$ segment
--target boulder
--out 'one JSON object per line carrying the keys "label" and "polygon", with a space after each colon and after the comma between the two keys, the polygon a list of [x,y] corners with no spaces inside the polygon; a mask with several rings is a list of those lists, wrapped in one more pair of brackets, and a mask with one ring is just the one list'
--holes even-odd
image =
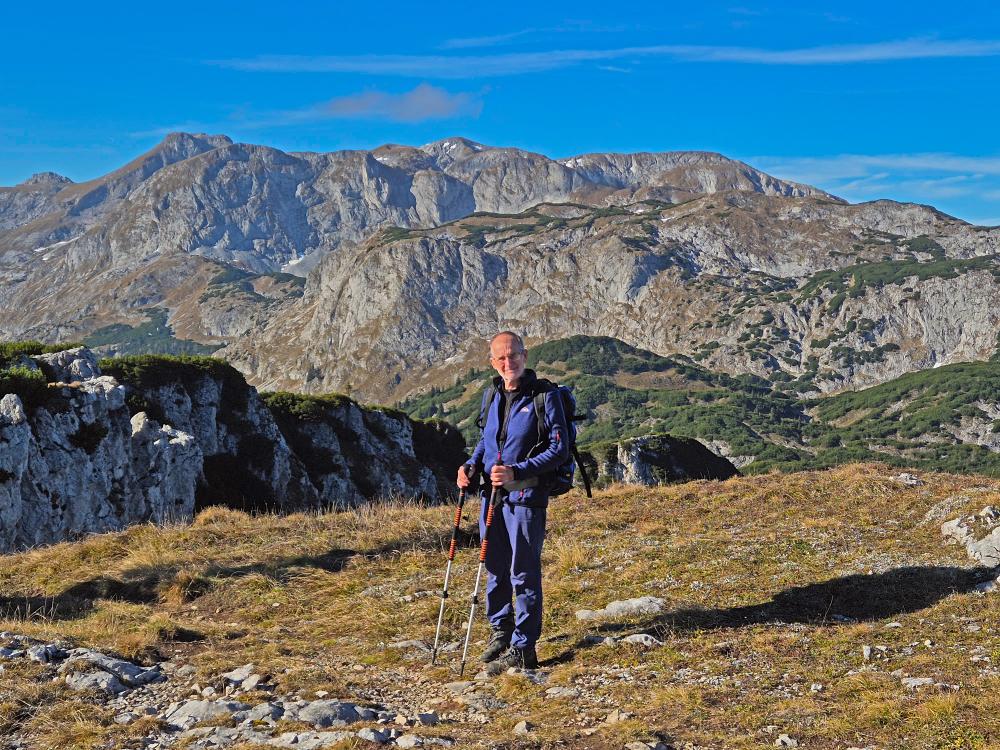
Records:
{"label": "boulder", "polygon": [[953,519],[942,524],[941,531],[948,542],[964,546],[970,558],[988,567],[1000,567],[1000,509],[994,506],[987,506],[978,513]]}
{"label": "boulder", "polygon": [[89,349],[85,347],[78,347],[58,352],[38,355],[31,357],[46,374],[47,378],[53,381],[67,383],[78,382],[100,377],[101,373],[96,355]]}
{"label": "boulder", "polygon": [[[713,453],[695,439],[674,437],[666,434],[655,434],[609,443],[596,444],[581,452],[581,460],[592,483],[598,487],[617,482],[650,486],[695,479],[710,479],[723,480],[740,474],[730,461]],[[578,475],[577,484],[582,481]]]}

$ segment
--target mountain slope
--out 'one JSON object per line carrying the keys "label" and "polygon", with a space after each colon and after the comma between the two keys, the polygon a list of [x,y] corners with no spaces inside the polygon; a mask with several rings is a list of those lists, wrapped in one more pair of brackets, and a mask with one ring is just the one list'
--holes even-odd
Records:
{"label": "mountain slope", "polygon": [[[697,438],[711,450],[730,459],[743,473],[760,473],[776,469],[788,471],[834,466],[855,461],[881,461],[898,467],[1000,476],[1000,361],[963,363],[908,374],[867,390],[817,398],[801,398],[790,381],[773,381],[751,375],[732,376],[712,371],[684,356],[663,357],[610,338],[578,336],[531,347],[528,363],[542,375],[573,388],[579,412],[588,418],[581,424],[578,439],[583,448],[596,443],[658,433]],[[474,424],[490,374],[483,369],[464,374],[450,388],[437,388],[400,404],[412,417],[441,417],[462,429],[470,446],[480,436]]]}
{"label": "mountain slope", "polygon": [[266,387],[295,387],[318,391],[348,387],[377,400],[398,399],[433,386],[450,385],[453,372],[481,365],[485,340],[502,327],[521,331],[533,344],[576,334],[609,335],[661,355],[686,354],[717,370],[796,381],[801,389],[830,392],[882,382],[904,373],[944,363],[988,358],[994,352],[1000,327],[1000,230],[980,230],[926,207],[881,202],[851,206],[820,198],[780,198],[732,191],[677,204],[648,202],[605,208],[546,203],[518,215],[478,214],[430,230],[386,230],[354,249],[329,256],[310,277],[303,297],[277,309],[264,326],[228,346],[224,354]]}

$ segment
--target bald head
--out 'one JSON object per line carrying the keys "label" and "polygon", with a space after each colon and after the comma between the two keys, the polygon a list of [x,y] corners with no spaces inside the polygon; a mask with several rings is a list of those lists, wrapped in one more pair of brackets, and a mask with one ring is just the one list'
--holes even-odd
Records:
{"label": "bald head", "polygon": [[489,343],[492,352],[493,344],[503,337],[507,337],[513,341],[519,351],[526,352],[526,349],[522,339],[519,335],[511,331],[503,331],[494,335],[491,339]]}
{"label": "bald head", "polygon": [[490,342],[490,360],[491,364],[502,378],[506,389],[513,390],[517,388],[525,370],[526,362],[526,350],[523,341],[519,335],[510,331],[504,331],[495,335]]}

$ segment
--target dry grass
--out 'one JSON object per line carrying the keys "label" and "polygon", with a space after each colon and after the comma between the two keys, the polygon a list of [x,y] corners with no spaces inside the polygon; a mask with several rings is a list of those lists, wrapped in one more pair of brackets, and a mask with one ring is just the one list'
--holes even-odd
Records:
{"label": "dry grass", "polygon": [[[538,726],[533,742],[599,748],[655,735],[709,747],[764,747],[785,731],[807,747],[989,748],[1000,742],[1000,597],[970,594],[964,551],[943,545],[936,523],[923,524],[925,513],[947,496],[968,495],[954,515],[1000,501],[1000,484],[984,478],[926,474],[924,486],[909,488],[887,478],[891,469],[863,464],[824,472],[766,476],[652,489],[615,486],[589,501],[571,494],[552,503],[545,551],[546,621],[540,652],[549,680],[544,686],[507,674],[490,682],[487,690],[508,705],[485,723],[456,723],[438,729],[467,742],[512,742],[511,727],[523,718]],[[393,503],[341,513],[258,517],[214,507],[186,526],[142,527],[0,558],[2,628],[47,639],[58,637],[142,659],[177,657],[193,662],[201,679],[253,660],[286,693],[343,697],[398,693],[415,706],[441,705],[442,684],[455,679],[452,662],[430,669],[416,652],[386,648],[386,643],[415,638],[432,641],[439,599],[411,595],[440,588],[452,509]],[[87,747],[126,732],[57,684],[39,684],[26,672],[7,681],[0,695],[0,731],[21,723],[60,746]],[[475,505],[466,510],[467,541],[453,567],[453,595],[445,618],[446,641],[461,637],[475,569]],[[666,614],[602,624],[576,621],[574,611],[646,594],[666,600]],[[587,635],[620,635],[647,631],[665,642],[657,650],[585,644]],[[890,671],[962,685],[960,691],[905,690]],[[552,699],[544,691],[555,685],[579,688],[577,699]],[[862,660],[863,643],[886,648],[873,663]],[[601,724],[614,707],[633,715],[621,723]],[[994,661],[971,661],[978,653]]]}

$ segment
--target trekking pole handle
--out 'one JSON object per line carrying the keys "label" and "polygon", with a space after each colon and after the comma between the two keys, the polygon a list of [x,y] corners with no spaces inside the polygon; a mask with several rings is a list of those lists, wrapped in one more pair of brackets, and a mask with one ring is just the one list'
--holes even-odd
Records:
{"label": "trekking pole handle", "polygon": [[466,489],[462,488],[459,494],[459,502],[456,509],[452,536],[448,556],[448,561],[453,561],[456,553],[463,508],[467,496]]}
{"label": "trekking pole handle", "polygon": [[[487,512],[485,527],[488,532],[492,524],[495,507],[493,497],[491,497]],[[485,562],[487,550],[488,535],[484,534],[481,544],[481,547],[479,559],[480,563]],[[494,497],[496,494],[496,488],[494,488],[492,494]]]}

